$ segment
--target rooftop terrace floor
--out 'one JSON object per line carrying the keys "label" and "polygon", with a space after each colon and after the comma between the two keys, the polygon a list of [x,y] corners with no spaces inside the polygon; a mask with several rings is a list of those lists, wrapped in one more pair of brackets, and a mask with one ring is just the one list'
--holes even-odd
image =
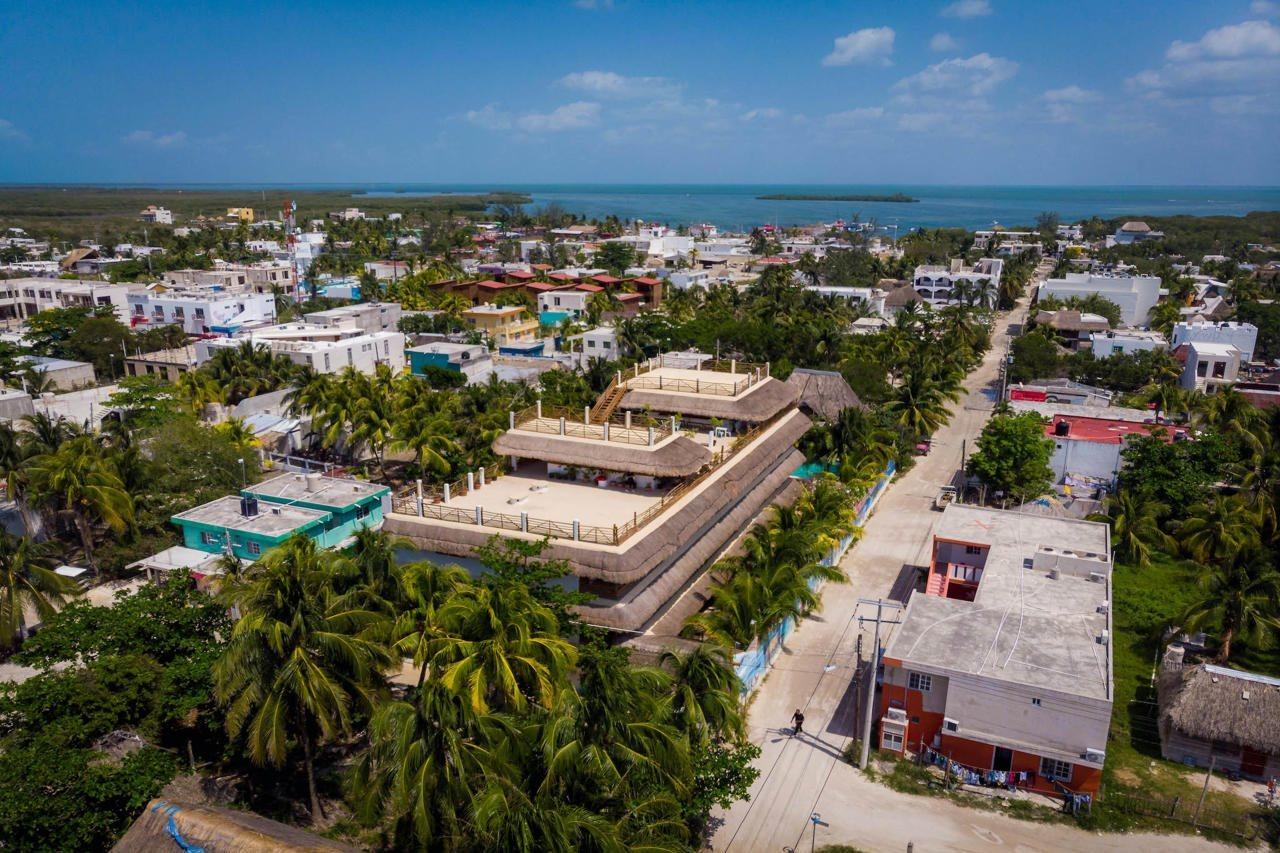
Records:
{"label": "rooftop terrace floor", "polygon": [[545,463],[523,462],[517,472],[505,475],[466,495],[452,498],[444,506],[469,510],[481,505],[486,512],[514,515],[526,512],[530,517],[566,523],[577,520],[584,525],[599,526],[621,525],[660,501],[666,490],[625,490],[616,486],[601,488],[585,481],[570,482],[547,477]]}

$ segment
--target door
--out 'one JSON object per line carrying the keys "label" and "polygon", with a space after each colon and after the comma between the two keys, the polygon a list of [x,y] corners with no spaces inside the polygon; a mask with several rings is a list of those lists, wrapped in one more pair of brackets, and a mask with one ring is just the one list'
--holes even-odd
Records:
{"label": "door", "polygon": [[1266,754],[1244,746],[1240,767],[1241,776],[1260,778],[1264,775],[1267,758]]}
{"label": "door", "polygon": [[996,747],[994,751],[992,770],[997,771],[1007,771],[1011,770],[1012,760],[1012,751],[1006,748]]}

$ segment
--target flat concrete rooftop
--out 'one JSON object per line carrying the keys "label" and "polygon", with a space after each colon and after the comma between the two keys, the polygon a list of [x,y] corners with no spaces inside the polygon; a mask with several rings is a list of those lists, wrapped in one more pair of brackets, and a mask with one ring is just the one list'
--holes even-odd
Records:
{"label": "flat concrete rooftop", "polygon": [[278,537],[290,534],[295,530],[312,522],[324,519],[329,514],[322,511],[260,501],[258,514],[249,518],[240,513],[240,498],[233,496],[226,496],[174,516],[174,520],[185,520],[223,529],[253,533],[269,537]]}
{"label": "flat concrete rooftop", "polygon": [[615,486],[602,488],[585,481],[570,482],[547,477],[545,463],[529,461],[522,463],[518,471],[505,475],[466,495],[453,498],[444,506],[467,510],[480,506],[488,513],[515,515],[526,513],[532,518],[549,520],[567,524],[576,519],[584,525],[605,527],[624,524],[660,501],[666,490],[625,490]]}
{"label": "flat concrete rooftop", "polygon": [[339,509],[352,505],[362,499],[390,491],[386,486],[348,478],[320,477],[312,481],[309,490],[306,475],[286,473],[250,487],[247,491],[259,495],[267,495],[289,501],[300,501]]}
{"label": "flat concrete rooftop", "polygon": [[1111,700],[1110,646],[1099,641],[1111,621],[1101,605],[1111,600],[1110,563],[1097,563],[1103,582],[1063,572],[1054,580],[1046,568],[1032,568],[1037,551],[1047,546],[1057,551],[1109,555],[1109,531],[1105,524],[960,505],[949,506],[934,529],[934,537],[990,546],[973,602],[915,593],[884,654],[910,667],[914,664],[944,672],[965,673],[1102,700]]}

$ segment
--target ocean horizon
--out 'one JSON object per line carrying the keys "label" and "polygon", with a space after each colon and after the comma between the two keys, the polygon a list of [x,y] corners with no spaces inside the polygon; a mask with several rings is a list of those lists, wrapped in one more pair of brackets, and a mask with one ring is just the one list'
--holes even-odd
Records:
{"label": "ocean horizon", "polygon": [[[958,227],[977,229],[999,224],[1005,227],[1033,224],[1039,212],[1055,211],[1063,221],[1098,217],[1194,215],[1242,215],[1254,211],[1280,211],[1280,186],[1116,185],[1078,186],[1024,185],[801,184],[518,183],[497,181],[488,183],[342,182],[115,183],[73,184],[86,187],[180,189],[351,190],[354,197],[407,198],[448,193],[478,193],[507,190],[530,195],[533,209],[553,204],[588,218],[615,217],[676,225],[710,223],[722,229],[740,231],[764,224],[787,226],[842,220],[872,221],[900,232],[913,228]],[[770,194],[890,194],[899,192],[920,200],[916,202],[807,201],[764,200],[757,197]]]}

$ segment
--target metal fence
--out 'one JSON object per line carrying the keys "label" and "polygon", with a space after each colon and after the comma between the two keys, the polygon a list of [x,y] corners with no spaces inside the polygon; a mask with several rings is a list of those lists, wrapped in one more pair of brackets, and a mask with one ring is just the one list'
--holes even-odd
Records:
{"label": "metal fence", "polygon": [[1275,810],[1262,807],[1248,814],[1202,806],[1198,797],[1188,798],[1177,797],[1167,798],[1108,791],[1104,789],[1099,798],[1106,806],[1126,814],[1141,816],[1171,823],[1190,826],[1198,830],[1206,829],[1249,842],[1265,839],[1273,842],[1280,831],[1280,821]]}

